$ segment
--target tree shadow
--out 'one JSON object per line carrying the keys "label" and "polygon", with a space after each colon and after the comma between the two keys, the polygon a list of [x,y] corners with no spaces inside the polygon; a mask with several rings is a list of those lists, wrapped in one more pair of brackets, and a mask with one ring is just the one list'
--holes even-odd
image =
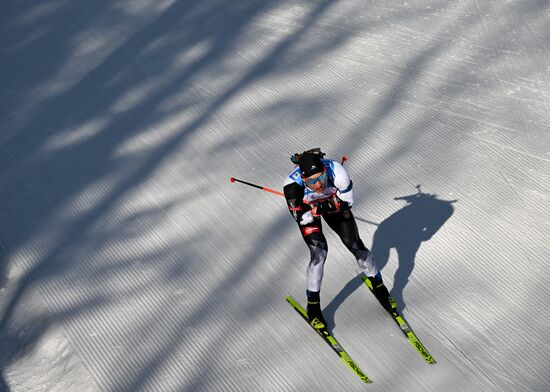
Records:
{"label": "tree shadow", "polygon": [[[5,77],[13,95],[3,102],[10,129],[2,137],[0,164],[5,172],[0,193],[2,221],[11,223],[7,248],[12,254],[53,227],[60,210],[83,191],[119,173],[123,174],[97,203],[82,209],[64,223],[63,235],[30,266],[23,281],[9,302],[0,324],[10,322],[21,299],[32,288],[72,277],[91,281],[80,288],[88,294],[105,279],[130,274],[135,263],[132,254],[106,264],[96,275],[95,268],[70,254],[83,254],[92,242],[98,250],[111,247],[110,235],[127,235],[134,245],[142,232],[154,233],[172,203],[157,211],[139,213],[122,222],[118,230],[96,230],[116,208],[155,173],[167,159],[190,145],[193,135],[210,130],[210,123],[228,103],[266,76],[281,77],[322,58],[322,54],[338,47],[354,34],[331,32],[333,39],[313,43],[308,39],[309,52],[299,45],[335,1],[325,0],[300,19],[296,31],[273,47],[272,51],[251,64],[249,70],[233,77],[217,93],[205,94],[197,87],[203,78],[221,75],[229,55],[244,46],[243,33],[260,15],[274,11],[274,2],[243,2],[238,5],[221,2],[177,2],[129,36],[100,61],[93,64],[72,87],[43,97],[36,103],[34,84],[49,86],[73,56],[71,37],[78,37],[77,25],[101,28],[95,21],[101,14],[109,16],[101,22],[106,24],[123,17],[106,1],[93,3],[100,12],[78,12],[84,3],[70,3],[68,11],[59,1],[59,15],[51,15],[41,23],[31,20],[34,29],[20,24],[4,41],[15,41],[17,50],[1,52],[10,60],[5,66],[14,76]],[[213,318],[228,313],[218,301],[201,300],[200,306],[211,309],[211,314],[197,309],[179,318],[171,314],[164,315],[174,328],[153,330],[149,327],[172,303],[167,301],[163,306],[148,307],[142,322],[124,330],[124,336],[141,328],[152,340],[161,341],[158,351],[130,358],[140,365],[130,368],[130,361],[107,369],[89,361],[98,378],[104,379],[106,389],[122,389],[127,381],[135,389],[145,388],[158,379],[158,375],[177,352],[176,347],[181,338],[179,325],[202,328],[211,326]],[[402,104],[430,74],[425,72],[452,43],[436,32],[434,41],[397,71],[399,76],[388,93],[378,103],[367,127],[363,122],[346,139],[354,143],[351,151],[360,152],[370,137],[376,137],[389,117],[402,109]],[[209,241],[199,242],[196,238],[208,238],[211,233],[197,229],[188,237],[182,228],[181,236],[188,239],[153,252],[141,262],[163,271],[168,261],[173,267],[172,274],[161,274],[166,282],[179,286],[194,264],[207,258]],[[276,104],[269,110],[242,122],[244,128],[265,119],[267,129],[277,120],[293,123],[292,112],[302,121],[306,112],[315,117],[330,100],[318,94],[308,102],[302,97]],[[283,220],[271,225],[258,240],[261,244],[243,258],[227,281],[236,296],[253,269],[276,243],[271,232],[283,233]],[[189,113],[189,120],[174,125],[174,132],[148,149],[121,158],[118,149],[138,136],[147,138],[146,129],[164,126],[168,115]],[[425,202],[411,194],[408,205],[383,222],[377,231],[379,249],[403,248],[391,243],[392,236],[402,240],[411,233],[394,233],[388,228],[414,218],[410,212]],[[58,306],[56,316],[72,322],[78,314],[92,313],[98,306],[118,301],[106,292],[94,301]],[[198,362],[196,375],[187,383],[197,388],[216,388],[210,360],[214,355],[208,355]],[[348,283],[327,307],[330,324],[334,324],[334,311],[362,282],[358,275]],[[13,345],[10,355],[12,362],[41,338],[48,324]],[[63,141],[68,130],[86,128],[98,128],[75,143],[64,143],[45,154],[51,138]],[[477,27],[479,18],[468,13],[458,20],[452,20],[451,34],[464,37],[469,28]],[[426,233],[411,228],[412,237],[419,237],[408,268],[402,270],[401,296],[414,266],[415,255]],[[228,341],[222,334],[206,347],[210,352],[240,341],[241,335]],[[413,147],[413,140],[421,141],[418,130],[396,146],[395,155]],[[147,80],[155,81],[155,87],[140,100],[134,88]],[[266,303],[265,295],[258,295],[262,299],[251,304],[250,319],[256,322],[260,310]],[[447,93],[445,103],[464,92],[457,87],[456,91],[434,91],[437,98]],[[457,74],[456,82],[462,86],[477,82],[476,77]],[[32,57],[44,54],[45,47],[51,56],[40,56],[40,68],[26,67]],[[231,132],[220,141],[220,151],[229,150],[227,142],[236,132]],[[424,114],[424,118],[415,128],[421,131],[432,118]],[[261,151],[265,134],[251,139]],[[7,261],[0,259],[0,280],[4,275]],[[384,17],[395,23],[397,16],[393,13]],[[0,392],[2,388],[3,362],[0,366]],[[221,374],[231,377],[233,372],[223,369]],[[117,339],[117,334],[109,334],[110,341]],[[67,15],[71,15],[72,23],[65,23]],[[433,218],[438,215],[425,206]],[[135,290],[150,286],[145,282]],[[1,12],[13,19],[12,12]],[[366,137],[364,128],[373,130]],[[134,158],[139,164],[127,165]],[[89,162],[84,168],[76,163]],[[185,255],[178,263],[176,255]],[[187,53],[185,64],[180,56]],[[186,162],[199,164],[188,157]],[[136,229],[126,231],[129,224]],[[400,286],[397,278],[394,290]],[[194,189],[201,196],[207,194]]]}
{"label": "tree shadow", "polygon": [[[69,289],[87,297],[99,291],[95,288],[134,273],[134,267],[155,259],[155,275],[180,286],[186,269],[191,269],[192,247],[184,238],[196,239],[182,233],[180,258],[176,260],[173,251],[157,251],[135,260],[136,251],[107,261],[99,255],[115,242],[135,245],[138,240],[146,241],[144,233],[153,234],[177,198],[153,211],[142,211],[125,218],[109,219],[124,199],[133,199],[133,192],[149,180],[166,159],[189,145],[191,136],[209,129],[204,127],[236,96],[265,76],[285,72],[280,62],[313,27],[335,1],[325,0],[303,17],[293,34],[279,41],[270,53],[253,62],[248,70],[234,74],[217,94],[199,99],[194,80],[204,74],[220,76],[222,61],[240,45],[243,32],[259,16],[271,11],[277,3],[242,2],[237,13],[234,6],[219,2],[210,5],[198,2],[176,2],[130,34],[101,59],[93,64],[61,92],[46,94],[20,111],[33,110],[30,116],[9,116],[13,129],[1,139],[0,166],[9,169],[1,179],[2,221],[13,222],[7,248],[12,253],[50,230],[62,234],[34,259],[17,259],[24,271],[20,282],[15,282],[5,305],[0,310],[0,334],[6,335],[6,360],[0,362],[0,372],[20,358],[44,337],[49,323],[20,339],[10,335],[18,309],[26,295],[34,290]],[[65,23],[44,23],[44,33],[28,47],[25,30],[15,25],[9,34],[20,42],[0,53],[8,61],[12,75],[6,78],[13,95],[5,104],[7,114],[34,91],[19,80],[35,85],[48,84],[72,56],[70,42],[56,38],[76,36],[67,32]],[[130,350],[124,359],[107,370],[90,359],[90,368],[106,389],[119,389],[124,381],[131,385],[127,390],[138,390],[153,382],[168,361],[181,337],[178,327],[164,334],[158,351],[144,355]],[[77,301],[68,305],[48,303],[48,318],[70,326],[80,314],[106,311],[95,304],[117,306],[118,298],[101,289],[96,302]],[[187,120],[170,126],[174,129],[157,144],[149,145],[137,154],[118,154],[117,150],[138,137],[143,137],[151,127],[166,127],[166,118],[175,113],[186,114]],[[51,42],[55,42],[55,54],[35,79],[29,79],[30,68],[17,69],[23,54],[32,55]],[[61,214],[65,205],[108,178],[110,186],[98,199],[70,215]],[[115,328],[131,340],[134,330],[144,329],[140,336],[158,336],[156,331],[148,331],[152,320],[159,319],[163,310],[149,308],[143,319],[148,322]],[[235,288],[243,278],[242,270],[248,271],[259,261],[257,246],[230,281]],[[198,311],[175,319],[172,313],[167,318],[202,328],[207,316],[206,312]],[[205,358],[197,367],[200,375],[188,382],[194,385],[216,381],[202,377],[211,370]],[[66,139],[86,124],[95,124],[91,132],[68,143]],[[87,16],[98,13],[75,12],[74,18],[83,26],[97,24]],[[112,10],[108,2],[99,2],[105,15],[124,16]],[[147,85],[147,81],[156,83],[136,100],[136,87]],[[175,263],[176,274],[160,274],[168,261]],[[121,287],[119,292],[139,302],[145,298]],[[11,15],[31,14],[31,10],[7,7]],[[48,20],[64,20],[67,11],[60,4],[60,15],[54,14]],[[327,43],[324,39],[317,47],[330,50],[341,41]],[[266,252],[273,244],[273,234],[269,233],[270,240],[261,241]],[[103,339],[109,344],[118,338],[114,332]],[[345,31],[337,36],[344,42],[348,37]],[[129,365],[134,354],[139,367]],[[183,216],[182,220],[193,222],[193,217]],[[95,349],[94,338],[86,338]],[[148,286],[136,284],[136,291]],[[300,60],[306,62],[309,56],[301,55]],[[206,195],[194,188],[196,194]]]}
{"label": "tree shadow", "polygon": [[[3,291],[5,285],[7,281],[7,261],[3,247],[0,243],[0,295]],[[4,378],[4,371],[3,367],[0,367],[0,392],[9,392],[10,390]],[[4,335],[0,338],[5,339]]]}
{"label": "tree shadow", "polygon": [[1,373],[0,376],[0,391],[5,392],[10,392],[10,388],[9,387],[5,381]]}
{"label": "tree shadow", "polygon": [[2,244],[0,242],[0,293],[2,290],[7,282],[8,267],[8,263],[7,259],[6,252]]}
{"label": "tree shadow", "polygon": [[454,212],[452,204],[458,200],[441,200],[436,194],[422,193],[420,185],[417,185],[418,193],[397,197],[393,200],[403,200],[408,204],[387,218],[379,224],[373,236],[372,251],[374,258],[379,270],[383,270],[388,262],[391,248],[395,248],[398,258],[398,267],[395,273],[393,287],[390,294],[396,299],[400,312],[405,309],[403,293],[414,268],[416,255],[422,243],[431,239],[436,232],[441,228]]}

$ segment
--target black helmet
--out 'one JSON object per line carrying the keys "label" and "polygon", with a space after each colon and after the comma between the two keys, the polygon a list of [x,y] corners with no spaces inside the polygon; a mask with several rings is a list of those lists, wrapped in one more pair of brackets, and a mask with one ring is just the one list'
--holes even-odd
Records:
{"label": "black helmet", "polygon": [[291,158],[291,162],[298,164],[301,170],[303,177],[309,177],[313,175],[324,171],[324,167],[321,161],[325,154],[321,152],[320,148],[317,148],[302,152],[301,154],[294,154]]}

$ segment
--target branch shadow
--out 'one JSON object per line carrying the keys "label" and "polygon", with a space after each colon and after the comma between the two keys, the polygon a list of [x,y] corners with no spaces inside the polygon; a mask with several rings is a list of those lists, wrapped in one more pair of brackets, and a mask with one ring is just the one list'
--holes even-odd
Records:
{"label": "branch shadow", "polygon": [[[87,188],[119,171],[123,166],[114,153],[119,146],[163,118],[157,112],[158,105],[168,96],[176,94],[197,74],[222,59],[247,23],[228,24],[217,30],[200,29],[201,19],[197,18],[190,26],[186,44],[191,49],[195,43],[209,38],[210,32],[218,31],[211,49],[180,72],[170,85],[162,86],[133,107],[115,116],[93,136],[82,142],[61,148],[50,154],[40,153],[50,136],[63,133],[61,127],[54,122],[46,132],[35,133],[46,114],[51,118],[64,118],[67,128],[77,127],[109,111],[120,97],[138,82],[137,77],[131,73],[126,73],[113,84],[110,73],[124,74],[126,64],[137,58],[151,61],[156,55],[135,54],[136,49],[146,47],[170,30],[169,26],[177,27],[180,19],[196,7],[197,2],[177,2],[147,26],[140,30],[91,71],[71,89],[58,97],[53,96],[43,104],[18,133],[13,133],[2,141],[1,152],[12,151],[3,155],[7,167],[15,169],[7,172],[0,196],[6,209],[2,211],[3,222],[15,222],[8,245],[11,251],[25,245],[31,238],[50,226],[65,203]],[[105,198],[87,211],[76,214],[58,229],[66,234],[30,266],[8,300],[0,315],[0,334],[10,334],[9,326],[20,304],[28,291],[43,287],[63,278],[67,270],[84,263],[82,259],[66,257],[72,246],[83,247],[88,242],[96,242],[98,250],[108,246],[109,238],[96,234],[95,226],[108,217],[122,200],[148,179],[167,157],[186,144],[190,136],[198,131],[216,110],[248,83],[254,81],[254,75],[248,74],[242,80],[216,99],[187,126],[181,127],[174,135],[165,139],[161,145],[134,159],[139,163],[105,194]],[[17,360],[44,336],[47,327],[36,329],[23,340],[10,339],[3,342],[11,345],[0,367],[0,372]],[[65,314],[73,316],[79,313],[94,311],[90,303],[81,302],[73,305]],[[113,267],[104,271],[107,278],[125,270],[130,260]],[[251,5],[245,17],[249,19],[270,7]],[[52,70],[56,73],[70,53],[59,53]],[[75,102],[83,105],[67,119],[64,114]],[[153,373],[144,371],[135,379],[139,385]],[[44,192],[25,192],[34,181],[34,187]],[[27,220],[19,218],[18,212],[24,208]],[[30,163],[17,169],[16,160]],[[94,162],[82,170],[81,161]],[[203,7],[198,12],[204,15],[211,14]],[[106,295],[102,295],[101,300],[115,302]],[[55,37],[61,33],[51,29],[51,36]],[[62,320],[55,311],[49,316]],[[0,267],[4,272],[5,263],[3,258]],[[119,379],[111,387],[119,388]],[[61,28],[65,23],[57,23],[57,29]],[[181,52],[186,49],[178,42]],[[172,56],[165,56],[165,60],[172,60]],[[87,100],[90,95],[96,99]]]}
{"label": "branch shadow", "polygon": [[[192,81],[200,74],[219,64],[239,41],[242,32],[257,16],[272,9],[275,2],[260,3],[246,2],[238,15],[233,15],[233,24],[224,19],[235,7],[219,2],[211,7],[199,6],[199,2],[177,2],[140,29],[91,69],[77,82],[61,94],[46,96],[31,115],[1,141],[0,165],[13,169],[6,172],[0,192],[0,200],[5,201],[5,221],[15,223],[8,246],[13,251],[23,247],[50,228],[60,233],[59,239],[52,241],[52,246],[33,260],[27,260],[24,274],[0,315],[0,333],[8,332],[19,307],[29,290],[46,290],[72,278],[83,283],[77,290],[88,295],[96,290],[93,285],[108,287],[108,281],[126,273],[134,261],[128,255],[117,260],[102,260],[106,268],[98,269],[89,262],[94,255],[85,258],[78,250],[90,247],[97,255],[107,247],[116,233],[133,235],[134,231],[126,232],[128,225],[142,226],[144,230],[153,232],[156,226],[152,223],[164,218],[164,212],[170,209],[170,203],[154,211],[142,211],[122,223],[115,232],[96,227],[108,222],[121,203],[149,178],[168,157],[189,144],[190,138],[203,129],[216,113],[243,90],[265,75],[274,73],[282,58],[309,30],[334,1],[325,0],[303,19],[304,24],[287,39],[283,39],[272,51],[217,94],[201,103],[201,108],[184,124],[178,124],[174,132],[153,148],[121,158],[116,150],[150,127],[162,126],[161,121],[170,113],[159,110],[167,97],[193,95]],[[179,329],[167,333],[157,353],[140,360],[139,366],[129,369],[131,363],[123,361],[113,369],[91,369],[104,378],[102,387],[119,389],[125,381],[135,390],[144,389],[151,383],[173,355],[180,337]],[[205,41],[210,41],[209,49],[185,67],[175,72],[170,80],[161,82],[140,100],[124,100],[125,96],[145,77],[150,78],[164,74],[177,60],[176,55]],[[114,306],[117,300],[102,292],[92,304],[82,301],[67,305],[49,306],[48,320],[69,323],[80,314],[104,311],[97,305]],[[63,207],[89,188],[123,171],[124,175],[110,182],[111,187],[86,208],[60,219]],[[49,324],[45,323],[22,340],[10,339],[9,357],[1,364],[0,371],[17,360],[45,336]],[[64,140],[75,129],[104,117],[107,112],[107,119],[92,134],[75,142],[44,150],[52,139]],[[191,11],[197,13],[179,39],[175,39],[162,56],[144,50],[167,36],[167,31],[178,29]],[[258,260],[257,249],[236,268],[229,282],[236,288]],[[71,53],[66,45],[59,45],[48,70],[56,74]],[[45,28],[47,40],[33,42],[34,50],[65,32],[62,22]],[[203,326],[210,315],[194,312],[180,320],[181,325]],[[198,376],[188,382],[198,387],[211,371],[206,359],[198,362]],[[272,233],[268,229],[261,248],[265,252],[274,246]],[[145,336],[156,334],[147,323],[132,326]],[[159,318],[162,309],[155,309],[142,318],[152,321]],[[18,49],[9,58],[16,64],[25,45],[17,45]],[[173,253],[157,254],[155,259],[165,261],[173,259]],[[181,273],[165,276],[167,282],[181,281]],[[189,245],[183,240],[182,254],[189,254]],[[45,75],[35,82],[47,82],[50,75]],[[204,28],[205,18],[208,26],[219,25],[211,29]],[[192,217],[183,216],[183,222],[192,221]],[[85,16],[80,16],[82,24],[88,21]],[[190,105],[189,100],[183,99],[182,105]],[[25,220],[18,213],[24,209]],[[150,68],[140,72],[146,63]],[[282,227],[274,231],[282,235]],[[212,305],[207,300],[201,306]],[[189,109],[177,107],[173,111]],[[216,381],[208,378],[207,384]]]}

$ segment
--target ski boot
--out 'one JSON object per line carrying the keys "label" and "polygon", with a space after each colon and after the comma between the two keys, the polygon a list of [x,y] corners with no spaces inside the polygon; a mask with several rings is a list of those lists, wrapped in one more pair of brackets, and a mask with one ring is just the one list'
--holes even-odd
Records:
{"label": "ski boot", "polygon": [[327,328],[327,325],[322,314],[320,306],[320,297],[319,292],[313,292],[306,290],[307,300],[307,313],[309,321],[312,327],[318,330],[325,329]]}
{"label": "ski boot", "polygon": [[387,311],[391,313],[396,311],[396,305],[395,298],[391,297],[386,287],[383,283],[381,274],[379,271],[374,277],[368,277],[369,285],[373,293],[378,300],[381,304]]}

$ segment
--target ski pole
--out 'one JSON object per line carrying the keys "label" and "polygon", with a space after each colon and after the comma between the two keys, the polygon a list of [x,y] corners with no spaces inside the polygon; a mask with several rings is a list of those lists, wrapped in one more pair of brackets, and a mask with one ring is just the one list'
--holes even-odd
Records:
{"label": "ski pole", "polygon": [[231,177],[230,180],[230,182],[238,182],[257,188],[261,190],[275,194],[280,196],[284,196],[285,195],[281,192],[265,187],[251,183]]}
{"label": "ski pole", "polygon": [[[263,187],[259,185],[251,183],[238,179],[231,177],[229,181],[233,183],[235,182],[239,182],[259,189],[268,192],[284,197],[284,195],[282,192],[276,191],[266,187]],[[341,159],[341,164],[344,164],[348,159],[348,158],[345,154]]]}

